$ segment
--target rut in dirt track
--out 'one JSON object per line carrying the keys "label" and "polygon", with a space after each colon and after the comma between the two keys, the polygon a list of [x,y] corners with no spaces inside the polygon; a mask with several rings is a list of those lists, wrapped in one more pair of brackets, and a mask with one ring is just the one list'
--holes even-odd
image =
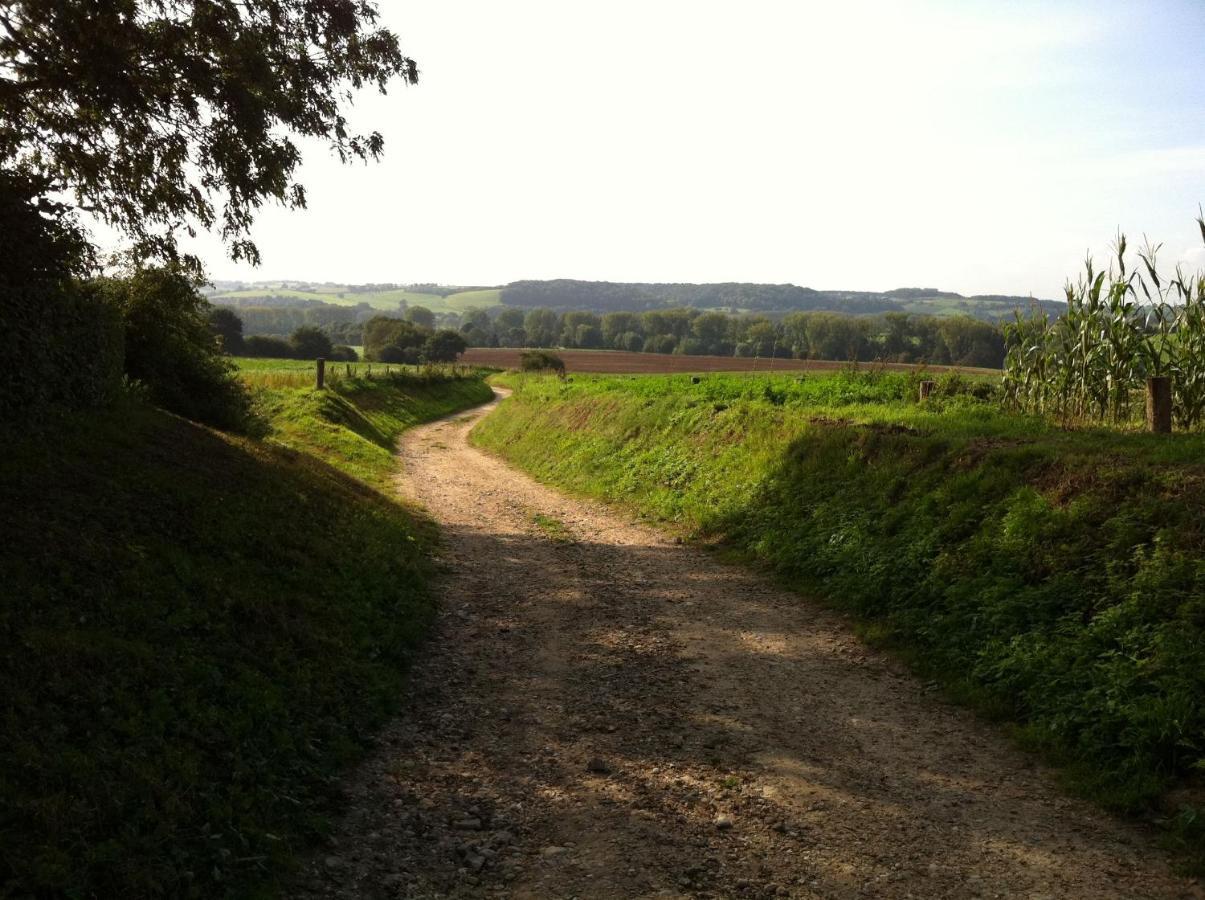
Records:
{"label": "rut in dirt track", "polygon": [[[401,717],[347,786],[348,810],[331,847],[314,859],[293,895],[300,897],[997,897],[1066,898],[1201,897],[1197,884],[1173,875],[1148,836],[1058,792],[1047,773],[967,712],[947,705],[894,662],[862,647],[840,617],[597,504],[564,497],[467,444],[467,432],[489,406],[413,430],[402,441],[402,491],[425,505],[445,530],[440,621],[415,668]],[[563,523],[570,540],[553,538],[533,520],[537,513]]]}

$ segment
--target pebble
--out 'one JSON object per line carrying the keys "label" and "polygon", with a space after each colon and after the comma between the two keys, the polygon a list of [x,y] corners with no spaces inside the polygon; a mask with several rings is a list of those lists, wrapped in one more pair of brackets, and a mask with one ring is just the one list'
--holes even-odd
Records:
{"label": "pebble", "polygon": [[599,757],[592,757],[588,762],[586,767],[588,772],[599,774],[610,774],[612,770],[606,761]]}
{"label": "pebble", "polygon": [[728,830],[732,828],[734,823],[732,817],[726,814],[720,814],[715,818],[714,823],[719,830]]}

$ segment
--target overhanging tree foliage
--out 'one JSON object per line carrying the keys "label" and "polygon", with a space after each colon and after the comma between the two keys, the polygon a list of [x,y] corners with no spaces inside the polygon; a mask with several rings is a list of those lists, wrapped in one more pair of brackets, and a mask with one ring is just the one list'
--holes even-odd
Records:
{"label": "overhanging tree foliage", "polygon": [[47,196],[61,195],[128,234],[139,258],[177,259],[176,235],[216,226],[234,258],[258,262],[259,254],[248,233],[255,213],[266,200],[303,208],[306,191],[293,179],[300,157],[295,137],[324,138],[343,161],[379,157],[384,144],[380,133],[354,133],[344,113],[355,89],[373,85],[383,92],[395,76],[413,84],[417,79],[416,63],[402,54],[396,35],[379,25],[376,6],[364,0],[0,0],[0,171],[41,184]]}

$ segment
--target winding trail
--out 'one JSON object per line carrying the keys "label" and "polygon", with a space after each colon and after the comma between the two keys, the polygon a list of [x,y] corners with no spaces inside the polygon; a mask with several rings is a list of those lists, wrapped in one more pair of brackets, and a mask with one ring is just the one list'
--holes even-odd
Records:
{"label": "winding trail", "polygon": [[948,705],[895,662],[864,648],[841,617],[597,504],[565,497],[467,444],[468,430],[495,404],[412,430],[402,439],[400,489],[426,507],[444,528],[442,611],[435,633],[415,667],[402,717],[347,785],[348,809],[331,846],[308,865],[293,897],[599,897],[1163,898],[1205,896],[1196,883],[1177,877],[1146,835],[1060,793],[1046,772],[969,712]]}

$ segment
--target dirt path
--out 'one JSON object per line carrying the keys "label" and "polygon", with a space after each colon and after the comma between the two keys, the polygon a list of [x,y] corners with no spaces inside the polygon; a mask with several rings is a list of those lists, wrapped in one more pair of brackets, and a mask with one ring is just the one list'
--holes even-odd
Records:
{"label": "dirt path", "polygon": [[414,430],[402,441],[403,490],[428,508],[445,529],[443,608],[436,634],[416,666],[404,715],[348,786],[349,811],[331,848],[312,862],[297,897],[979,897],[1077,898],[1202,897],[1196,885],[1175,877],[1146,837],[1059,793],[1046,773],[969,713],[947,705],[895,663],[863,648],[839,617],[596,504],[566,498],[466,444],[467,431],[491,406]]}

